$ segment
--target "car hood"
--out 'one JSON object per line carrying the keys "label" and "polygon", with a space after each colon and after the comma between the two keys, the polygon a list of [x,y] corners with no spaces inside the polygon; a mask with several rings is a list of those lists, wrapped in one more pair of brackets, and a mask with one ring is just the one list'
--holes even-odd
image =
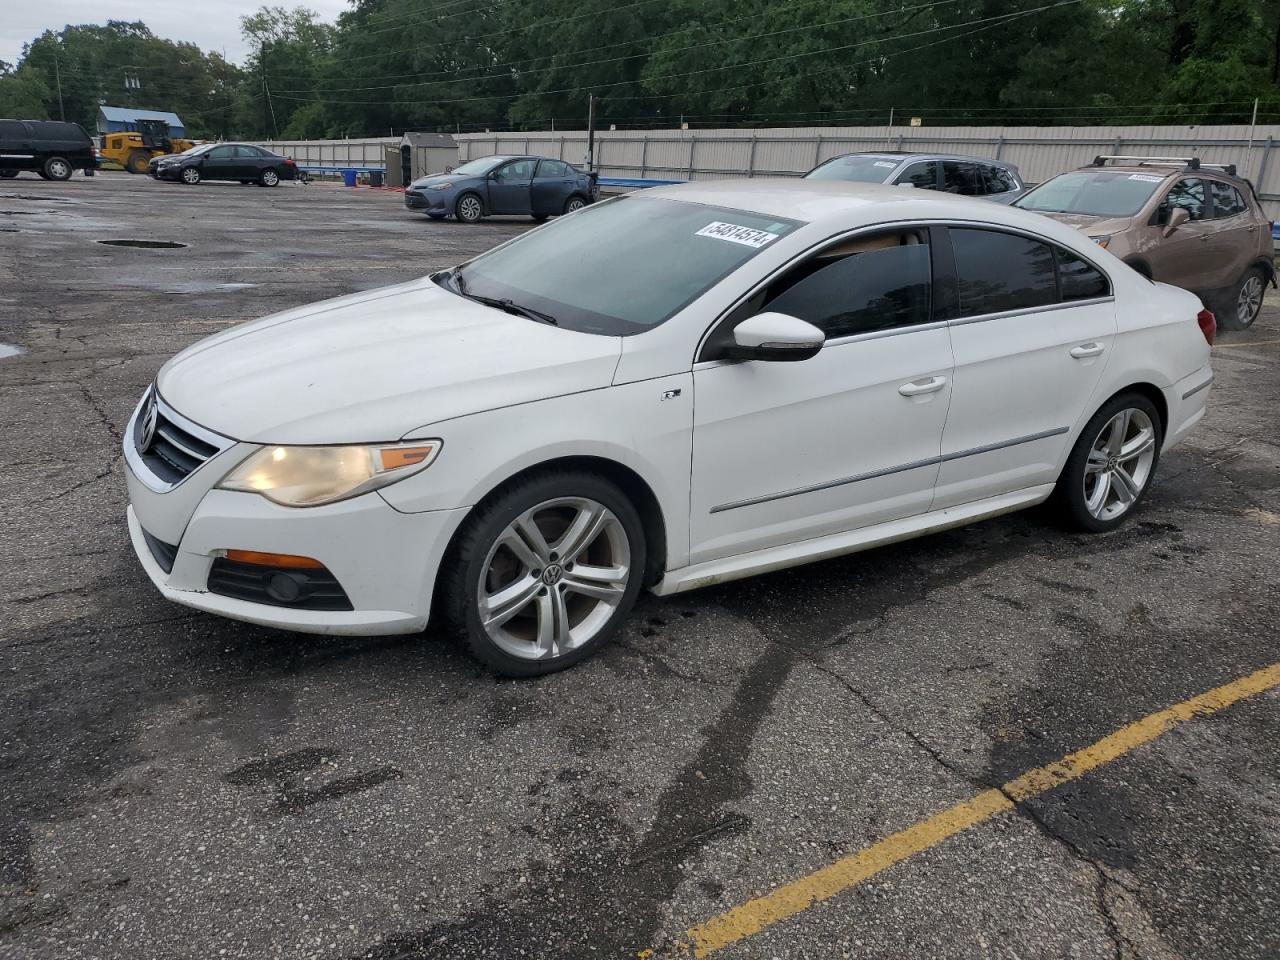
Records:
{"label": "car hood", "polygon": [[473,413],[609,386],[621,353],[621,339],[564,330],[478,304],[443,289],[426,279],[313,304],[240,325],[198,342],[164,364],[156,380],[161,396],[179,412],[209,429],[234,439],[256,443],[326,444],[397,440],[421,426]]}
{"label": "car hood", "polygon": [[1128,229],[1132,224],[1132,217],[1111,217],[1077,214],[1031,211],[1039,212],[1043,215],[1077,229],[1084,233],[1095,236],[1110,235]]}
{"label": "car hood", "polygon": [[436,183],[458,183],[472,178],[464,176],[456,176],[445,173],[426,176],[412,182],[411,188],[424,188]]}

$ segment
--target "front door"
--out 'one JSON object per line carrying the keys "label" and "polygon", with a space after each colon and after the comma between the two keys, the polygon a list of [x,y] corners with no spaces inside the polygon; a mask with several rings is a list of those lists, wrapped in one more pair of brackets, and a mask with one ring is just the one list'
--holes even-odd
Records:
{"label": "front door", "polygon": [[[952,356],[947,327],[931,314],[932,272],[928,230],[907,230],[841,240],[785,271],[734,311],[709,340],[694,371],[694,442],[690,523],[692,564],[927,512],[936,479],[942,431],[951,394]],[[728,361],[717,353],[738,322],[764,310],[797,316],[822,328],[829,339],[817,356],[801,362]]]}
{"label": "front door", "polygon": [[531,200],[531,184],[537,163],[537,159],[520,159],[508,163],[500,167],[490,175],[488,182],[489,212],[493,214],[528,215],[532,213]]}
{"label": "front door", "polygon": [[1155,227],[1163,232],[1174,210],[1181,208],[1187,211],[1190,219],[1151,247],[1148,257],[1155,280],[1174,284],[1189,290],[1203,290],[1212,283],[1213,272],[1206,262],[1209,244],[1215,231],[1210,219],[1206,182],[1198,177],[1181,177],[1173,183],[1157,208]]}
{"label": "front door", "polygon": [[223,145],[212,148],[204,157],[201,167],[202,178],[211,180],[222,179],[238,179],[235,146]]}
{"label": "front door", "polygon": [[951,228],[960,313],[950,326],[955,357],[953,397],[942,442],[942,462],[933,506],[935,510],[1054,482],[1073,427],[1091,403],[1114,340],[1117,319],[1106,275],[1074,253],[1034,238],[990,229]]}

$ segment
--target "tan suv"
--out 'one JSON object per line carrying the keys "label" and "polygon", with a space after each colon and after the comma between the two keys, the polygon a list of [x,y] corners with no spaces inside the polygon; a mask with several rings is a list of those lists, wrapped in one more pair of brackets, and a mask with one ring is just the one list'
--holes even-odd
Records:
{"label": "tan suv", "polygon": [[1196,293],[1216,315],[1219,328],[1237,331],[1251,326],[1260,311],[1266,284],[1277,285],[1270,225],[1249,182],[1235,176],[1235,167],[1203,164],[1196,158],[1155,158],[1099,156],[1092,165],[1047,180],[1016,201],[1015,206],[1044,214],[1085,232],[1100,245],[1149,278],[1179,286]]}

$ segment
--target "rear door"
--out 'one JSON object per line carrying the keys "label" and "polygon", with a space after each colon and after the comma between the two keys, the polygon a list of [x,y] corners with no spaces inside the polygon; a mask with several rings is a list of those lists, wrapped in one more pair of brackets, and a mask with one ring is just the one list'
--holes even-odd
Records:
{"label": "rear door", "polygon": [[488,180],[489,212],[493,214],[530,215],[532,211],[531,185],[538,160],[530,158],[511,161],[492,173]]}
{"label": "rear door", "polygon": [[1239,190],[1229,182],[1207,178],[1212,209],[1212,217],[1209,224],[1211,238],[1205,243],[1209,268],[1217,274],[1212,283],[1219,288],[1225,288],[1235,283],[1256,258],[1260,225],[1252,215],[1248,204]]}
{"label": "rear door", "polygon": [[544,159],[539,162],[532,184],[531,202],[533,215],[540,217],[556,215],[562,213],[567,199],[574,191],[577,184],[577,174],[568,164],[558,160]]}
{"label": "rear door", "polygon": [[955,356],[954,386],[942,442],[942,463],[933,506],[935,510],[1055,481],[1069,438],[1069,431],[1090,403],[1113,344],[1117,324],[1109,281],[1098,268],[1071,252],[1033,236],[990,228],[951,227],[948,232],[954,258],[959,317],[951,321],[951,338]]}
{"label": "rear door", "polygon": [[0,120],[0,169],[36,169],[38,165],[33,149],[30,129],[25,122],[16,120]]}

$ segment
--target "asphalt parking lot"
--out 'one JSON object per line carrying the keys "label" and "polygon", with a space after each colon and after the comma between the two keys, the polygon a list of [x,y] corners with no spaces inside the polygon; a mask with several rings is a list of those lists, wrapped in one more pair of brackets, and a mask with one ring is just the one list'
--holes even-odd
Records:
{"label": "asphalt parking lot", "polygon": [[[137,564],[127,538],[119,433],[162,361],[199,337],[262,314],[448,267],[530,225],[513,219],[469,227],[407,214],[397,193],[316,185],[186,187],[108,173],[59,185],[28,177],[0,182],[0,341],[24,352],[0,358],[0,553],[5,558],[0,635],[0,956],[7,958],[532,958],[616,958],[705,952],[728,958],[1272,958],[1280,956],[1280,688],[1267,681],[1186,708],[1187,722],[1122,737],[1114,759],[1024,794],[1007,784],[1159,712],[1280,662],[1280,300],[1274,292],[1254,330],[1219,336],[1211,413],[1190,440],[1167,456],[1140,515],[1111,536],[1066,534],[1036,511],[820,564],[662,600],[645,596],[616,644],[579,668],[535,681],[498,681],[434,636],[332,639],[293,635],[214,618],[163,602]],[[988,814],[950,827],[935,818],[1005,784]],[[146,249],[100,245],[102,239],[162,240],[188,246]],[[816,870],[857,861],[863,874]],[[916,843],[883,843],[904,830]]]}

